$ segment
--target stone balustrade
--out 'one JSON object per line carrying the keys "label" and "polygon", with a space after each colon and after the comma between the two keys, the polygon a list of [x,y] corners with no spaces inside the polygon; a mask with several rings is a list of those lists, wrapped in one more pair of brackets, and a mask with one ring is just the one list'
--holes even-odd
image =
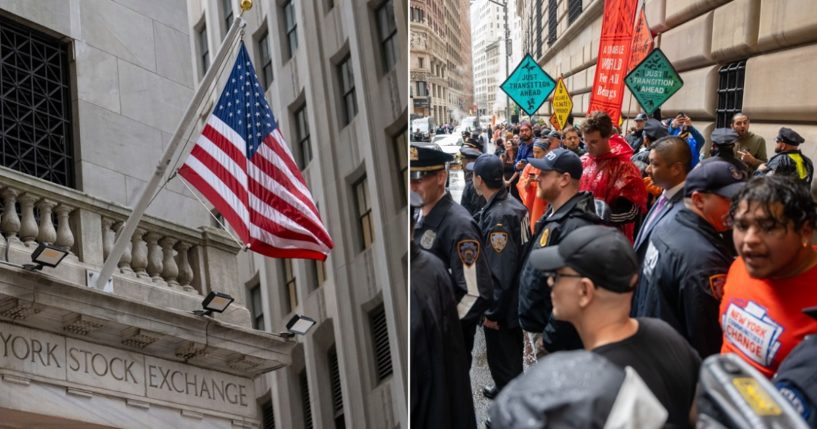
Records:
{"label": "stone balustrade", "polygon": [[[0,216],[0,246],[8,243],[11,250],[32,251],[40,243],[48,243],[69,251],[69,258],[98,271],[109,254],[130,212],[126,207],[90,196],[76,190],[64,187],[0,167],[0,202],[2,209]],[[220,231],[207,227],[193,229],[145,215],[137,228],[118,263],[118,276],[189,294],[207,293],[210,280],[214,282],[217,290],[233,289],[223,283],[235,280],[235,255],[240,248]]]}

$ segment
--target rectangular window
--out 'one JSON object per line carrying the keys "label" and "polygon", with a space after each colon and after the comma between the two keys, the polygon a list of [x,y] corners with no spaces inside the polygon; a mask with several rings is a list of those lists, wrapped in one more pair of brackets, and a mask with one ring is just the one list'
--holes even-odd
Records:
{"label": "rectangular window", "polygon": [[582,13],[582,0],[568,0],[568,25],[572,24]]}
{"label": "rectangular window", "polygon": [[423,81],[418,81],[417,84],[417,95],[421,97],[426,97],[429,95],[427,82]]}
{"label": "rectangular window", "polygon": [[271,400],[267,400],[261,405],[262,417],[262,425],[263,429],[275,429],[275,419],[273,405]]}
{"label": "rectangular window", "polygon": [[354,184],[355,201],[357,209],[357,216],[361,233],[361,246],[362,250],[368,249],[371,245],[373,241],[373,235],[371,213],[371,208],[368,191],[367,180],[365,176]]}
{"label": "rectangular window", "polygon": [[301,394],[302,404],[303,417],[304,421],[304,429],[313,429],[313,424],[311,410],[311,404],[309,391],[308,384],[308,379],[306,369],[303,369],[299,375],[299,381]]}
{"label": "rectangular window", "polygon": [[209,47],[208,48],[206,25],[202,25],[198,33],[198,40],[200,56],[200,63],[202,72],[202,76],[206,73],[209,68],[210,64]]}
{"label": "rectangular window", "polygon": [[407,128],[404,128],[393,138],[394,144],[395,157],[397,161],[397,169],[400,175],[400,192],[401,202],[400,207],[404,207],[406,205],[407,197],[408,183],[407,138]]}
{"label": "rectangular window", "polygon": [[386,0],[376,11],[378,31],[383,60],[384,70],[386,72],[390,71],[398,59],[399,51],[397,45],[397,28],[395,23],[393,1],[391,0]]}
{"label": "rectangular window", "polygon": [[291,58],[294,54],[298,47],[297,27],[294,2],[290,0],[283,4],[284,20],[284,28],[286,32],[287,48],[287,59]]}
{"label": "rectangular window", "polygon": [[548,7],[548,37],[547,41],[548,45],[553,44],[557,39],[557,28],[558,24],[557,19],[557,0],[549,0]]}
{"label": "rectangular window", "polygon": [[73,133],[71,118],[71,96],[68,45],[57,39],[9,20],[0,19],[0,164],[11,169],[67,187],[74,187],[75,166],[72,137]]}
{"label": "rectangular window", "polygon": [[296,280],[291,259],[283,259],[282,266],[283,264],[284,282],[288,296],[289,308],[289,312],[293,311],[298,307],[297,286]]}
{"label": "rectangular window", "polygon": [[300,157],[300,168],[304,170],[311,160],[312,156],[310,142],[310,138],[309,127],[306,109],[306,104],[295,112],[296,130],[296,142]]}
{"label": "rectangular window", "polygon": [[232,6],[233,0],[222,0],[222,7],[224,19],[225,29],[224,36],[228,31],[232,24],[234,15],[233,14],[233,10]]}
{"label": "rectangular window", "polygon": [[343,120],[343,125],[348,125],[356,115],[358,111],[356,99],[355,82],[350,56],[348,56],[342,60],[338,66],[338,71],[341,89],[341,94],[344,108],[343,109],[344,115]]}
{"label": "rectangular window", "polygon": [[253,328],[259,330],[265,330],[262,296],[261,293],[261,289],[259,285],[254,285],[250,290],[250,308],[253,320]]}
{"label": "rectangular window", "polygon": [[336,429],[341,429],[345,428],[344,414],[343,409],[343,400],[340,375],[337,353],[334,346],[328,351],[328,359],[330,383],[332,395],[333,415]]}
{"label": "rectangular window", "polygon": [[266,90],[272,82],[273,78],[272,59],[270,53],[268,32],[265,32],[258,42],[258,47],[260,56],[261,74],[262,82]]}
{"label": "rectangular window", "polygon": [[719,72],[718,97],[716,112],[716,128],[726,128],[730,127],[733,115],[741,111],[743,97],[746,60],[742,60],[722,67]]}
{"label": "rectangular window", "polygon": [[392,364],[390,352],[388,327],[387,325],[384,305],[381,303],[369,313],[369,319],[372,336],[376,375],[378,384],[392,374]]}

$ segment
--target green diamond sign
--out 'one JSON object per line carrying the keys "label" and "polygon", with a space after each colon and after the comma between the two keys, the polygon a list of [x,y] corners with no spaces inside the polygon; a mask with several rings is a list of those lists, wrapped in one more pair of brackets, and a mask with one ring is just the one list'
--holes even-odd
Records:
{"label": "green diamond sign", "polygon": [[548,98],[555,88],[556,84],[555,80],[544,71],[536,62],[530,54],[527,54],[517,66],[507,79],[499,86],[507,95],[529,115],[533,115]]}
{"label": "green diamond sign", "polygon": [[626,76],[625,81],[627,86],[646,113],[650,114],[656,110],[684,85],[682,80],[660,48],[656,48],[637,66]]}

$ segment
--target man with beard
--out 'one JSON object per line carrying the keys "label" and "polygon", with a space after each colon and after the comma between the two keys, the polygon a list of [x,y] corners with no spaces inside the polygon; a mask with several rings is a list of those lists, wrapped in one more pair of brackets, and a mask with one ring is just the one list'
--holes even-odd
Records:
{"label": "man with beard", "polygon": [[767,174],[788,175],[796,178],[809,186],[811,185],[814,170],[812,162],[809,158],[802,154],[798,146],[805,141],[796,131],[786,127],[781,127],[776,140],[775,155],[770,159],[768,163],[762,164],[758,168],[759,174]]}
{"label": "man with beard", "polygon": [[640,171],[631,161],[633,153],[632,149],[621,136],[613,135],[613,125],[610,117],[604,112],[593,112],[582,125],[582,131],[588,153],[581,157],[583,170],[580,182],[580,190],[591,192],[595,198],[603,201],[611,208],[611,224],[620,229],[632,243],[634,237],[635,223],[641,214],[646,212],[647,193]]}
{"label": "man with beard", "polygon": [[756,170],[760,164],[767,161],[767,157],[765,139],[749,131],[750,121],[747,115],[740,113],[736,113],[733,117],[731,127],[737,133],[739,137],[736,143],[736,153],[741,160],[749,166],[752,170]]}
{"label": "man with beard", "polygon": [[543,333],[543,349],[549,352],[577,349],[583,347],[573,325],[552,319],[551,314],[552,306],[546,277],[529,263],[529,258],[532,251],[549,246],[557,245],[570,232],[583,226],[602,223],[596,214],[594,198],[590,192],[579,192],[579,181],[582,176],[581,161],[577,155],[569,150],[560,148],[550,152],[541,159],[529,158],[530,164],[541,171],[537,177],[538,186],[537,195],[550,203],[550,208],[537,223],[531,240],[527,246],[519,279],[519,312],[520,324],[525,331],[532,333],[535,338]]}
{"label": "man with beard", "polygon": [[533,148],[533,144],[534,140],[533,135],[533,129],[529,121],[523,121],[519,127],[519,138],[515,169],[519,172],[522,171],[527,163],[527,160],[531,155]]}

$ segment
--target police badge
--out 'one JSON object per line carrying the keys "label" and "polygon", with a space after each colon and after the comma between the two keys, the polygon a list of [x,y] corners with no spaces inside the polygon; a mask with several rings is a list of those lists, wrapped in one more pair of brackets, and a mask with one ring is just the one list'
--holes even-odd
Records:
{"label": "police badge", "polygon": [[709,276],[709,283],[710,289],[712,296],[719,300],[723,297],[724,287],[726,280],[727,274],[717,274],[715,275]]}
{"label": "police badge", "polygon": [[427,250],[432,249],[433,245],[436,238],[436,233],[432,230],[426,230],[421,237],[420,244],[421,247]]}
{"label": "police badge", "polygon": [[489,240],[492,247],[496,253],[501,253],[507,245],[508,237],[508,233],[504,231],[499,231],[497,232],[493,232],[489,234]]}
{"label": "police badge", "polygon": [[469,267],[474,264],[479,255],[480,247],[478,240],[472,240],[462,240],[458,242],[456,246],[457,252],[461,261],[464,266]]}
{"label": "police badge", "polygon": [[545,228],[542,232],[540,236],[539,245],[541,247],[546,247],[548,242],[549,236],[549,228]]}

